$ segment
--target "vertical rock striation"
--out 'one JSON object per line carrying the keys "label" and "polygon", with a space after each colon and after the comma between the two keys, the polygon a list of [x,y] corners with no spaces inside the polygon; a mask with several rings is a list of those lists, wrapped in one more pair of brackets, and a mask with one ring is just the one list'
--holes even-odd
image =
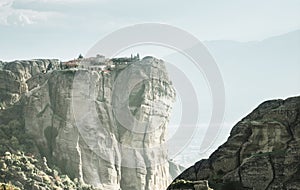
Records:
{"label": "vertical rock striation", "polygon": [[[11,106],[22,97],[23,115],[27,132],[34,137],[42,155],[46,156],[50,163],[57,165],[60,169],[71,177],[93,185],[101,189],[147,190],[154,189],[165,189],[169,183],[169,166],[167,160],[167,152],[165,147],[166,129],[171,109],[175,96],[175,92],[168,77],[163,61],[148,56],[142,60],[127,64],[119,64],[113,69],[106,71],[94,71],[82,68],[78,69],[54,70],[44,74],[43,72],[51,60],[41,60],[6,63],[1,71],[0,80],[9,79],[7,83],[0,83],[0,93],[10,93],[1,102],[7,107]],[[59,64],[56,60],[52,60],[54,67]]]}
{"label": "vertical rock striation", "polygon": [[40,76],[46,69],[49,64],[53,64],[53,68],[58,67],[59,61],[54,59],[45,59],[43,60],[19,61],[15,61],[7,63],[3,62],[0,62],[0,82],[1,80],[0,87],[0,109],[4,109],[13,105],[20,100],[21,95],[28,92],[28,88],[27,81],[32,78],[46,78]]}

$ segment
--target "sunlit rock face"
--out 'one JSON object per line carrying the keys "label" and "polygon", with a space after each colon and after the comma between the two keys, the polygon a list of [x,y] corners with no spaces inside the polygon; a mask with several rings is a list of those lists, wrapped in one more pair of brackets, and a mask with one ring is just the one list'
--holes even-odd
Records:
{"label": "sunlit rock face", "polygon": [[[31,78],[38,77],[42,72],[46,71],[47,67],[50,63],[53,65],[53,68],[57,68],[60,61],[53,59],[44,59],[42,60],[19,61],[7,62],[9,63],[4,62],[0,62],[0,109],[4,109],[13,105],[21,99],[21,95],[28,92],[28,86],[26,82]],[[45,78],[47,77],[42,77]]]}
{"label": "sunlit rock face", "polygon": [[[258,106],[255,110],[239,122],[234,126],[227,141],[222,145],[207,159],[201,160],[182,173],[176,180],[182,179],[194,181],[201,180],[208,180],[213,188],[234,189],[250,189],[259,190],[300,189],[300,130],[300,96],[281,100],[275,100],[267,101]],[[170,185],[169,190],[173,189]]]}
{"label": "sunlit rock face", "polygon": [[[35,63],[30,61],[22,64],[22,73],[17,69],[8,69],[4,71],[7,76],[19,77],[24,87],[23,91],[17,93],[19,98],[23,94],[23,114],[27,132],[33,136],[38,145],[40,152],[48,158],[49,162],[54,163],[71,177],[76,178],[86,183],[91,184],[101,189],[122,189],[126,190],[161,189],[166,189],[170,182],[169,165],[167,160],[166,139],[167,125],[175,95],[175,91],[171,84],[163,61],[150,57],[130,63],[118,63],[111,69],[102,71],[95,69],[80,68],[76,69],[56,69],[43,73],[47,66],[41,59],[37,66],[29,67]],[[33,73],[32,69],[39,69],[39,72]],[[23,67],[30,69],[23,72]],[[18,90],[12,90],[13,94]],[[59,64],[54,61],[53,65]],[[26,72],[29,76],[25,77]]]}

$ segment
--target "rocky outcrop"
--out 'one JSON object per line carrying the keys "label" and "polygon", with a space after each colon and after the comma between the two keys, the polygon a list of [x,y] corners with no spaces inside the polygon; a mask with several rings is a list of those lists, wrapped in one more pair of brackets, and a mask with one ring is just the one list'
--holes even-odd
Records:
{"label": "rocky outcrop", "polygon": [[54,68],[58,67],[60,61],[53,59],[47,59],[43,60],[39,60],[21,61],[16,61],[5,63],[7,62],[0,62],[0,109],[4,109],[13,105],[20,100],[21,95],[28,92],[28,88],[27,81],[31,78],[37,78],[46,71],[47,66],[51,63]]}
{"label": "rocky outcrop", "polygon": [[208,180],[213,189],[250,189],[259,190],[300,189],[300,130],[300,97],[294,97],[283,100],[273,100],[264,102],[260,105],[251,113],[234,126],[227,141],[222,145],[208,158],[200,161],[183,172],[176,180],[182,179],[194,181],[201,180]]}
{"label": "rocky outcrop", "polygon": [[[175,92],[168,77],[163,61],[150,57],[131,63],[119,63],[113,69],[102,71],[96,69],[90,70],[84,68],[59,70],[55,69],[47,73],[42,73],[47,67],[47,60],[16,62],[5,64],[2,71],[0,81],[5,81],[8,77],[10,82],[1,87],[1,92],[16,95],[16,99],[8,97],[2,100],[3,110],[7,112],[18,105],[24,121],[26,132],[33,137],[41,154],[46,157],[49,163],[57,166],[72,178],[76,178],[82,183],[90,184],[100,189],[122,189],[126,190],[157,189],[165,189],[169,183],[169,165],[167,159],[167,152],[165,147],[166,129],[170,112],[175,96]],[[59,65],[54,60],[52,65]]]}
{"label": "rocky outcrop", "polygon": [[196,181],[188,181],[184,180],[180,179],[182,180],[177,180],[170,185],[168,189],[177,190],[214,190],[210,188],[208,184],[208,181],[204,180]]}

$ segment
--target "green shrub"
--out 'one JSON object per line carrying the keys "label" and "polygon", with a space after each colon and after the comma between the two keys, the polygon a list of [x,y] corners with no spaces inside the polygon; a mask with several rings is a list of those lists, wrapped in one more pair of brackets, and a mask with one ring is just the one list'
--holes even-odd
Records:
{"label": "green shrub", "polygon": [[0,154],[4,154],[6,151],[10,151],[16,152],[17,150],[30,153],[37,153],[37,150],[34,142],[32,139],[32,137],[25,132],[25,128],[23,123],[18,120],[12,120],[6,125],[2,124],[1,126],[0,124]]}

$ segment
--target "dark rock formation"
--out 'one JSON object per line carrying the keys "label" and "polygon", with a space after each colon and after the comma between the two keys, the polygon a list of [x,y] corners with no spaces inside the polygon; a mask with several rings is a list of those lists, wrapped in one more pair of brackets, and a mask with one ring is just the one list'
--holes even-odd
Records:
{"label": "dark rock formation", "polygon": [[[293,97],[285,100],[275,100],[267,101],[258,106],[255,110],[239,122],[234,126],[227,141],[216,150],[208,159],[204,159],[199,161],[179,175],[176,180],[181,179],[193,181],[202,180],[208,180],[212,188],[216,190],[221,189],[227,189],[232,190],[236,189],[271,190],[281,190],[283,189],[292,190],[300,189],[300,119],[299,115],[300,111],[300,97]],[[169,189],[172,189],[170,185]]]}
{"label": "dark rock formation", "polygon": [[208,185],[208,181],[204,180],[196,181],[188,181],[184,180],[180,179],[182,180],[177,180],[171,184],[169,188],[167,189],[178,190],[213,190]]}

